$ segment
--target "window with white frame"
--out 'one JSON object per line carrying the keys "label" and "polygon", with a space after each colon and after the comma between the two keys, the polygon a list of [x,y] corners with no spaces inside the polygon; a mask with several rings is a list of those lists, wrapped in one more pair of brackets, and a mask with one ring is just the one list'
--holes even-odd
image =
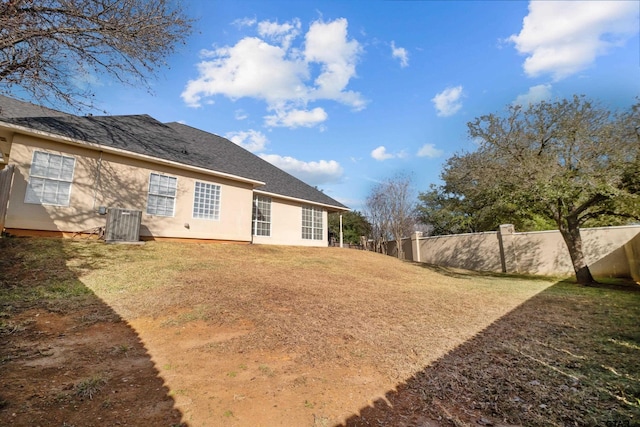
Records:
{"label": "window with white frame", "polygon": [[255,195],[253,202],[253,209],[252,234],[258,236],[270,236],[271,214],[271,198],[269,197]]}
{"label": "window with white frame", "polygon": [[316,207],[310,206],[302,206],[302,239],[323,240],[323,210]]}
{"label": "window with white frame", "polygon": [[29,180],[25,196],[25,203],[48,205],[69,206],[71,186],[73,179],[75,164],[75,158],[38,151],[34,151],[33,156]]}
{"label": "window with white frame", "polygon": [[215,220],[219,220],[220,208],[220,202],[221,186],[204,182],[196,181],[195,184],[193,210],[193,218]]}
{"label": "window with white frame", "polygon": [[150,177],[147,206],[147,214],[161,216],[166,216],[170,217],[174,216],[175,204],[177,189],[177,178],[154,173],[151,173]]}

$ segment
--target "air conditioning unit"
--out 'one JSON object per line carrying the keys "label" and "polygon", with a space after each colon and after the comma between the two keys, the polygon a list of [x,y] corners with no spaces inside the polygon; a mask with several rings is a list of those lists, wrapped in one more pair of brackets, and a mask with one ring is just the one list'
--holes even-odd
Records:
{"label": "air conditioning unit", "polygon": [[132,210],[117,208],[108,208],[105,231],[105,242],[109,243],[118,242],[138,242],[140,239],[140,229],[142,212],[138,210]]}

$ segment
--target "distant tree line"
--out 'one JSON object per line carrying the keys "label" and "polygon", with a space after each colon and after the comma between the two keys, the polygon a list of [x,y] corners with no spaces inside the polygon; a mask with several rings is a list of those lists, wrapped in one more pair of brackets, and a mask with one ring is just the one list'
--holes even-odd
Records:
{"label": "distant tree line", "polygon": [[371,232],[371,225],[363,214],[358,211],[349,211],[342,213],[335,213],[329,214],[328,223],[329,231],[332,237],[338,240],[340,235],[340,216],[342,216],[342,220],[343,242],[352,245],[361,245],[361,238],[370,236]]}

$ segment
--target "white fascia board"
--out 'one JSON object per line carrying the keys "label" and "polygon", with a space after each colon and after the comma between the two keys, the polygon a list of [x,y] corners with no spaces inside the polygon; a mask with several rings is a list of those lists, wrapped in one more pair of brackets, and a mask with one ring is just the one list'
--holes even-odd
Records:
{"label": "white fascia board", "polygon": [[267,184],[264,182],[260,181],[222,172],[163,159],[148,155],[140,154],[125,150],[79,140],[29,128],[0,121],[0,126],[7,128],[16,132],[31,136],[34,136],[84,148],[89,148],[107,153],[116,154],[125,157],[175,167],[181,169],[202,173],[213,176],[251,184],[254,188]]}
{"label": "white fascia board", "polygon": [[305,199],[297,198],[269,192],[254,189],[254,193],[276,198],[297,202],[302,203],[308,205],[313,205],[325,207],[335,211],[341,211],[345,212],[347,211],[351,211],[351,209],[343,207],[327,204],[312,201]]}

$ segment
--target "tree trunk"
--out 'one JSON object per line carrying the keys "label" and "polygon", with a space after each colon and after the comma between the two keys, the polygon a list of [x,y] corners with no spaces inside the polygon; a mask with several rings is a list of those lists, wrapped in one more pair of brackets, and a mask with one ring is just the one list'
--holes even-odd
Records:
{"label": "tree trunk", "polygon": [[404,258],[403,254],[404,256],[402,245],[402,239],[396,240],[397,252],[397,257],[398,259],[402,259]]}
{"label": "tree trunk", "polygon": [[577,221],[567,220],[567,228],[561,227],[560,231],[567,246],[575,273],[577,282],[579,284],[588,286],[597,283],[592,276],[584,256],[582,241]]}

